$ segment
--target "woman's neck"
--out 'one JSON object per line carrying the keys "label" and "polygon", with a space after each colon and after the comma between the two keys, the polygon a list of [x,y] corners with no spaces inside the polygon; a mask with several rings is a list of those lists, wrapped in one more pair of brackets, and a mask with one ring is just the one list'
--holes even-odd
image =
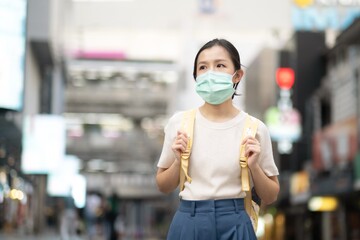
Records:
{"label": "woman's neck", "polygon": [[229,99],[229,100],[221,104],[217,105],[213,105],[206,103],[199,108],[200,111],[203,116],[207,119],[211,121],[218,122],[223,122],[229,120],[233,118],[237,115],[239,114],[239,109],[235,108],[233,104],[231,99]]}

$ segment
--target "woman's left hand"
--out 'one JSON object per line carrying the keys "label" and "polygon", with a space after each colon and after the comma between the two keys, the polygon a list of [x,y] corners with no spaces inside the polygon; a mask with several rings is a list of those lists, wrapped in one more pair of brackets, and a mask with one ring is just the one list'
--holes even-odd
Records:
{"label": "woman's left hand", "polygon": [[249,136],[242,141],[242,144],[246,145],[245,146],[245,156],[249,157],[248,158],[248,165],[250,169],[258,163],[259,156],[261,151],[261,147],[259,142],[256,138]]}

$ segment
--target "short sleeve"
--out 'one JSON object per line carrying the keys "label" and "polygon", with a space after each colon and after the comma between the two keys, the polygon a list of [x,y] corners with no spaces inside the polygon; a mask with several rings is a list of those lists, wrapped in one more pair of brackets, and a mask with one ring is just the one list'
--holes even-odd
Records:
{"label": "short sleeve", "polygon": [[164,129],[164,140],[161,154],[158,162],[157,167],[162,168],[169,168],[174,161],[175,159],[174,154],[172,150],[172,144],[176,137],[177,132],[180,128],[181,121],[183,113],[184,112],[179,112],[175,114],[169,119],[169,120]]}
{"label": "short sleeve", "polygon": [[267,176],[275,176],[279,175],[279,172],[274,160],[272,146],[272,144],[270,136],[268,129],[264,123],[260,121],[259,122],[257,134],[256,138],[257,137],[260,143],[261,147],[261,152],[259,158],[259,164],[262,169]]}

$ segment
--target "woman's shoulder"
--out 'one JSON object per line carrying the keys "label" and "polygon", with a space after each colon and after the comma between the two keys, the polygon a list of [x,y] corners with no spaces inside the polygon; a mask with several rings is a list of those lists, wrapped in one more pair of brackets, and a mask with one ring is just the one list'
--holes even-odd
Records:
{"label": "woman's shoulder", "polygon": [[186,111],[187,110],[180,110],[175,112],[174,112],[169,119],[169,123],[172,122],[172,123],[176,122],[180,122],[182,119]]}
{"label": "woman's shoulder", "polygon": [[181,124],[182,119],[184,118],[184,114],[189,111],[191,110],[180,110],[175,112],[174,111],[173,115],[171,115],[168,121],[167,125],[170,126],[179,126],[177,125]]}
{"label": "woman's shoulder", "polygon": [[265,123],[261,120],[255,117],[248,113],[247,113],[250,117],[251,119],[257,123],[258,127],[258,132],[268,132],[268,129]]}

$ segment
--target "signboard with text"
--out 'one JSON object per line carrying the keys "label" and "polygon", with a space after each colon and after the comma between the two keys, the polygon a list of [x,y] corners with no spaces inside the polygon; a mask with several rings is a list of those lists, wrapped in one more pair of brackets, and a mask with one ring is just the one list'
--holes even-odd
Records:
{"label": "signboard with text", "polygon": [[293,25],[296,30],[315,30],[322,31],[328,29],[337,30],[341,30],[346,28],[352,23],[355,18],[360,17],[360,0],[294,0],[292,8],[292,19]]}

